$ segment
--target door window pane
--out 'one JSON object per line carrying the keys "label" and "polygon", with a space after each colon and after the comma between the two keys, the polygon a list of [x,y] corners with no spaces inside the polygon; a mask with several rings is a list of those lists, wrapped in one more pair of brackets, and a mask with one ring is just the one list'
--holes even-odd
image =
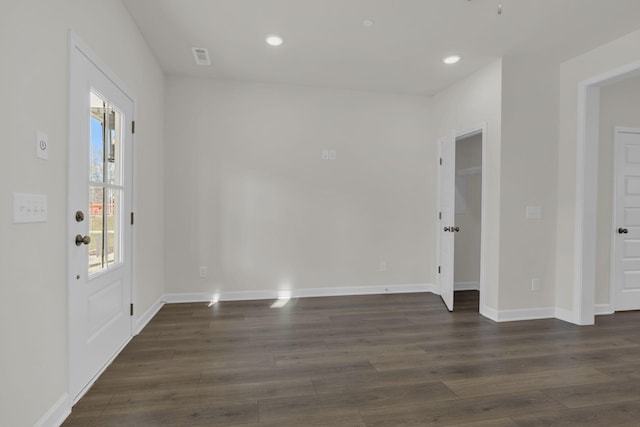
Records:
{"label": "door window pane", "polygon": [[120,213],[121,199],[121,190],[113,189],[109,189],[107,192],[107,198],[106,213],[107,219],[106,223],[107,227],[107,250],[106,255],[107,265],[110,267],[120,262],[120,256],[121,250],[120,241],[121,217]]}
{"label": "door window pane", "polygon": [[107,160],[107,170],[108,176],[107,180],[108,184],[121,185],[121,153],[122,131],[122,114],[111,106],[108,106],[108,124],[109,128],[108,135],[108,140],[106,145],[107,153],[106,162]]}
{"label": "door window pane", "polygon": [[124,136],[123,128],[124,118],[123,114],[106,99],[92,90],[90,97],[90,132],[89,209],[89,233],[91,240],[89,247],[89,275],[95,274],[115,266],[121,262],[121,250],[123,214],[121,209],[124,189],[122,174],[122,144]]}
{"label": "door window pane", "polygon": [[106,123],[107,120],[106,115],[105,102],[95,93],[91,91],[90,102],[90,153],[89,180],[92,182],[102,182],[104,175],[104,139]]}
{"label": "door window pane", "polygon": [[92,187],[89,188],[89,235],[91,239],[89,246],[89,274],[93,274],[100,271],[104,268],[104,241],[103,237],[104,211],[104,189],[100,187]]}

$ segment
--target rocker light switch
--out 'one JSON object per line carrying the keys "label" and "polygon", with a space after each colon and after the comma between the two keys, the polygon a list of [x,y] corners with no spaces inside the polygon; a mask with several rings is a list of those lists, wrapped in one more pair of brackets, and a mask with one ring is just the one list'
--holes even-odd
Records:
{"label": "rocker light switch", "polygon": [[13,202],[13,223],[22,223],[47,222],[47,195],[14,193]]}

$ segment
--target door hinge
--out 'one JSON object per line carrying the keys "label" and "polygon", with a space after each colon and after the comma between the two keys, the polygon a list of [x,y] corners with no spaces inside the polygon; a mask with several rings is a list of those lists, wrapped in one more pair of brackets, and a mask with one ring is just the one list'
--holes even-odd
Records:
{"label": "door hinge", "polygon": [[441,157],[439,160],[439,164],[442,165],[443,163],[443,161]]}
{"label": "door hinge", "polygon": [[442,212],[439,212],[439,218],[441,221],[442,217]]}
{"label": "door hinge", "polygon": [[133,316],[134,312],[134,306],[132,302],[130,305],[130,315]]}
{"label": "door hinge", "polygon": [[132,121],[131,128],[131,133],[134,134],[135,134],[135,121]]}
{"label": "door hinge", "polygon": [[131,212],[131,216],[130,221],[131,225],[134,225],[134,214],[135,213]]}
{"label": "door hinge", "polygon": [[441,266],[438,266],[438,274],[441,274]]}

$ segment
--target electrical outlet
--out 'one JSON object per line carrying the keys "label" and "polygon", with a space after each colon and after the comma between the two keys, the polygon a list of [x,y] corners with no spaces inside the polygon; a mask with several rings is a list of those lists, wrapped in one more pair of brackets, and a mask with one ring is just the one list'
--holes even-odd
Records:
{"label": "electrical outlet", "polygon": [[206,278],[208,275],[208,267],[206,266],[200,266],[199,269],[199,274],[201,278]]}
{"label": "electrical outlet", "polygon": [[327,149],[323,150],[322,151],[322,160],[329,160],[329,150],[325,150]]}
{"label": "electrical outlet", "polygon": [[387,265],[386,261],[381,261],[379,267],[379,271],[382,272],[386,272],[387,270]]}
{"label": "electrical outlet", "polygon": [[540,291],[541,287],[541,280],[538,278],[533,278],[531,282],[531,290],[534,292]]}

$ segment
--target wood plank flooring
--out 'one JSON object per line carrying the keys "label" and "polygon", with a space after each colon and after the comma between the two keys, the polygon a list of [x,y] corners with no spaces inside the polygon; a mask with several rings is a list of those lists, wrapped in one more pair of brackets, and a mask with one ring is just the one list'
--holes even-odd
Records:
{"label": "wood plank flooring", "polygon": [[456,313],[447,313],[439,297],[429,294],[411,294],[293,299],[284,308],[270,308],[271,301],[221,302],[209,308],[206,303],[166,305],[127,347],[75,407],[63,426],[207,426],[264,427],[363,426],[370,427],[431,426],[486,427],[581,426],[640,426],[640,311],[598,317],[596,326],[578,327],[555,319],[495,324],[478,314],[478,292],[456,292]]}

